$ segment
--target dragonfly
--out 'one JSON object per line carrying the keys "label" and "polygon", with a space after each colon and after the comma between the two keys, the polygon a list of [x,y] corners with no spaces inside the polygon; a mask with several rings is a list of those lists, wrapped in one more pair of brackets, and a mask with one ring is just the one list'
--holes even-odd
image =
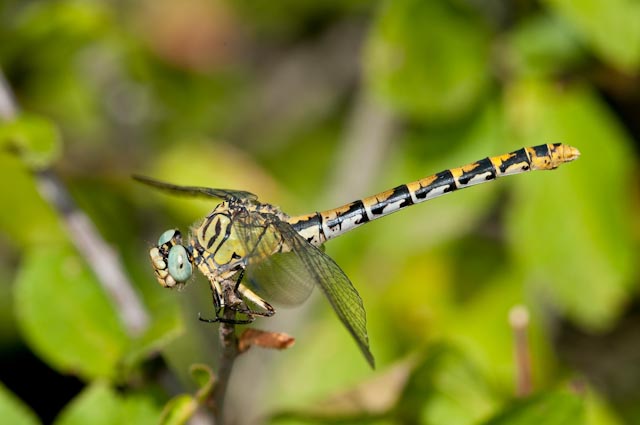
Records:
{"label": "dragonfly", "polygon": [[[167,288],[181,288],[192,276],[195,267],[209,280],[216,317],[210,319],[198,318],[207,322],[250,323],[258,317],[272,317],[277,311],[271,304],[296,305],[306,301],[315,286],[321,289],[340,320],[352,336],[368,362],[373,368],[374,359],[370,349],[366,325],[366,314],[361,297],[343,270],[322,248],[324,243],[371,221],[411,206],[457,190],[494,180],[499,177],[518,174],[535,170],[551,170],[580,156],[579,150],[566,144],[556,143],[523,148],[509,153],[485,158],[461,167],[448,169],[429,176],[329,210],[290,217],[276,206],[259,201],[256,195],[247,191],[176,185],[141,176],[133,176],[138,182],[175,194],[216,199],[220,201],[204,219],[193,226],[185,241],[177,228],[164,231],[149,253],[156,278],[160,285]],[[224,314],[229,308],[233,315]]]}

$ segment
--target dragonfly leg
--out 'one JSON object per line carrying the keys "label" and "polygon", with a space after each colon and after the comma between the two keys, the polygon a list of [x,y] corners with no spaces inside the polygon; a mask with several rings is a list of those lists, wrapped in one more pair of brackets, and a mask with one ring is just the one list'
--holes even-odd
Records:
{"label": "dragonfly leg", "polygon": [[207,323],[221,323],[238,324],[240,325],[252,323],[256,319],[252,317],[245,319],[228,319],[221,317],[221,313],[222,309],[217,309],[216,313],[216,317],[212,319],[204,318],[198,312],[198,320]]}
{"label": "dragonfly leg", "polygon": [[247,308],[243,313],[267,317],[272,317],[275,313],[275,309],[271,305],[256,294],[244,285],[240,283],[237,286],[237,291],[241,294],[243,298],[248,300],[260,307],[264,311],[254,311]]}
{"label": "dragonfly leg", "polygon": [[241,283],[244,277],[245,270],[244,268],[240,270],[234,287],[233,294],[244,300],[246,299],[260,307],[264,311],[257,311],[247,307],[246,302],[231,303],[230,308],[231,308],[239,313],[245,314],[251,316],[272,317],[275,313],[275,309],[268,303]]}

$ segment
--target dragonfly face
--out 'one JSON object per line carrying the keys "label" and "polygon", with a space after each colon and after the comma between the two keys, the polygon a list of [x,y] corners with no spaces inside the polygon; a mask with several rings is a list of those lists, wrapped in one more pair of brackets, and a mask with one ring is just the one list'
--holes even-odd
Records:
{"label": "dragonfly face", "polygon": [[186,281],[191,277],[193,269],[193,259],[188,249],[182,245],[182,237],[180,231],[172,229],[164,232],[160,237],[156,246],[151,249],[149,253],[156,277],[161,286],[170,288],[183,286]]}

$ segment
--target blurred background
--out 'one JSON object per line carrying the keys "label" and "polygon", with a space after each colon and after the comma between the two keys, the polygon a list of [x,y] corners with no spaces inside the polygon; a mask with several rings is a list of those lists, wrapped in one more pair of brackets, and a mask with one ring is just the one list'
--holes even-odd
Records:
{"label": "blurred background", "polygon": [[[135,183],[130,177],[134,172],[174,183],[249,190],[293,215],[326,209],[449,168],[530,145],[563,141],[580,149],[582,158],[555,171],[516,176],[431,201],[368,225],[327,244],[326,251],[343,268],[363,297],[377,370],[371,370],[324,298],[316,294],[298,309],[280,308],[276,317],[257,321],[252,327],[290,333],[297,344],[281,353],[254,348],[237,360],[227,400],[228,423],[613,424],[640,423],[640,304],[636,260],[639,234],[638,144],[640,131],[640,3],[632,0],[484,0],[324,0],[244,0],[34,1],[0,0],[0,68],[6,81],[0,105],[0,416],[10,424],[158,423],[163,408],[177,394],[189,398],[199,386],[188,370],[194,362],[217,367],[217,326],[199,322],[196,314],[213,315],[207,282],[199,276],[182,292],[164,290],[155,282],[147,251],[166,228],[187,229],[211,210],[216,203],[173,197]],[[100,284],[100,273],[87,258],[111,261],[109,246],[125,271],[114,279],[134,290],[119,299]],[[90,219],[108,250],[91,253],[79,248],[74,218],[80,211]],[[78,210],[61,207],[45,195],[51,178],[67,188]],[[201,408],[191,423],[209,423],[209,413]],[[14,92],[18,112],[6,105],[8,91]],[[124,317],[129,306],[140,315]]]}

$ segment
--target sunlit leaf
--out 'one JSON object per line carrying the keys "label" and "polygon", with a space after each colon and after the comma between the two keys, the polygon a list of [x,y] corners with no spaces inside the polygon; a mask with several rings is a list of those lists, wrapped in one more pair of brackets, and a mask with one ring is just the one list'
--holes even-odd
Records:
{"label": "sunlit leaf", "polygon": [[394,416],[402,423],[443,424],[474,424],[492,412],[495,403],[494,396],[473,364],[467,360],[463,354],[451,347],[444,345],[435,345],[428,348],[425,356],[413,371],[410,376],[398,404],[395,409]]}
{"label": "sunlit leaf", "polygon": [[0,148],[14,152],[19,156],[30,169],[42,169],[50,166],[57,160],[61,153],[61,143],[58,130],[52,122],[41,117],[33,115],[21,115],[15,119],[7,122],[0,122]]}
{"label": "sunlit leaf", "polygon": [[563,390],[558,390],[547,393],[543,393],[524,400],[520,400],[513,403],[490,420],[484,423],[484,425],[536,425],[544,423],[546,425],[563,425],[572,424],[579,425],[583,423],[584,419],[584,404],[582,398],[576,394]]}
{"label": "sunlit leaf", "polygon": [[35,425],[40,423],[36,415],[24,404],[20,400],[1,384],[0,385],[0,417],[3,423],[15,425]]}
{"label": "sunlit leaf", "polygon": [[73,373],[85,378],[105,377],[114,378],[117,373],[117,365],[128,345],[128,339],[108,298],[87,268],[71,249],[63,246],[46,246],[27,253],[16,280],[15,295],[16,312],[20,329],[32,349],[53,367],[64,373]]}
{"label": "sunlit leaf", "polygon": [[508,98],[511,115],[511,123],[517,135],[527,142],[549,142],[560,141],[577,147],[583,154],[575,163],[569,164],[554,172],[538,173],[527,178],[514,179],[513,207],[508,210],[508,229],[510,243],[528,283],[536,285],[538,295],[551,295],[555,305],[571,317],[585,324],[602,328],[614,319],[628,296],[629,287],[637,273],[635,264],[632,238],[627,226],[633,221],[628,191],[631,178],[630,142],[604,105],[589,91],[577,88],[559,91],[548,85],[530,82],[514,87]]}
{"label": "sunlit leaf", "polygon": [[121,395],[102,381],[96,381],[76,397],[60,414],[54,423],[58,425],[81,425],[90,424],[105,425],[138,424],[150,425],[158,423],[160,412],[151,397],[134,394]]}
{"label": "sunlit leaf", "polygon": [[196,394],[196,398],[200,403],[204,403],[211,394],[214,388],[215,380],[214,374],[210,367],[204,364],[195,364],[190,367],[190,371],[192,378],[196,383],[198,387],[198,390]]}
{"label": "sunlit leaf", "polygon": [[456,9],[445,1],[396,0],[386,2],[373,28],[367,45],[364,63],[368,81],[376,92],[401,111],[415,117],[440,120],[458,117],[468,111],[476,102],[488,83],[489,34],[485,25],[478,16]]}
{"label": "sunlit leaf", "polygon": [[173,398],[165,407],[160,420],[160,424],[165,425],[179,425],[186,424],[191,418],[195,412],[198,406],[198,403],[194,397],[186,394],[182,394]]}
{"label": "sunlit leaf", "polygon": [[558,18],[545,15],[537,15],[522,23],[514,28],[508,39],[508,49],[505,53],[505,60],[510,72],[521,74],[548,75],[561,74],[583,62],[586,55],[578,37],[570,26]]}
{"label": "sunlit leaf", "polygon": [[57,216],[50,206],[41,198],[37,190],[35,179],[27,167],[17,156],[0,152],[0,180],[4,181],[0,195],[0,202],[4,207],[0,212],[0,232],[9,236],[11,240],[21,248],[33,245],[60,243],[67,238],[62,232]]}
{"label": "sunlit leaf", "polygon": [[122,413],[119,399],[114,390],[104,383],[96,382],[81,393],[62,411],[55,422],[56,425],[79,425],[84,424],[111,425],[119,424],[122,418]]}
{"label": "sunlit leaf", "polygon": [[640,7],[640,2],[632,0],[582,0],[578,2],[570,0],[545,0],[551,9],[575,27],[598,55],[604,60],[626,71],[632,71],[640,65]]}

